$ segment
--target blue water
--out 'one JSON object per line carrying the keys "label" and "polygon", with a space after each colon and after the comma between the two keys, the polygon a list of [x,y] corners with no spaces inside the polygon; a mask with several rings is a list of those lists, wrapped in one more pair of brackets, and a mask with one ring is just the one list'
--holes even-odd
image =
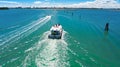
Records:
{"label": "blue water", "polygon": [[[0,10],[0,66],[3,67],[55,67],[118,67],[120,64],[120,27],[120,22],[119,16],[120,18],[120,12],[119,10],[95,9],[11,9],[7,10]],[[50,33],[49,29],[50,29],[52,25],[57,24],[55,23],[59,23],[64,27],[62,28],[64,29],[62,38],[63,39],[57,40],[48,39],[47,37]],[[108,21],[109,25],[109,30],[108,32],[104,31],[105,25]]]}

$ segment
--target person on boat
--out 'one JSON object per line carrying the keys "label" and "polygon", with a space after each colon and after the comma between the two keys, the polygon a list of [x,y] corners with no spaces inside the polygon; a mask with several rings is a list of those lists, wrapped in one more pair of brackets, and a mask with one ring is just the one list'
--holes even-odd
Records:
{"label": "person on boat", "polygon": [[58,28],[61,33],[62,31],[62,27],[59,23],[58,25]]}
{"label": "person on boat", "polygon": [[58,25],[60,29],[61,31],[62,29],[62,27],[59,23]]}

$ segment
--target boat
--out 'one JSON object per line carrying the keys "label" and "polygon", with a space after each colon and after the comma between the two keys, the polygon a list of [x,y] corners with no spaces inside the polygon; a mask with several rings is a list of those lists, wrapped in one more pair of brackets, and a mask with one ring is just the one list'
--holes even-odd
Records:
{"label": "boat", "polygon": [[62,34],[63,30],[61,25],[60,24],[56,24],[52,26],[50,30],[50,34],[48,36],[49,39],[61,39],[62,38]]}

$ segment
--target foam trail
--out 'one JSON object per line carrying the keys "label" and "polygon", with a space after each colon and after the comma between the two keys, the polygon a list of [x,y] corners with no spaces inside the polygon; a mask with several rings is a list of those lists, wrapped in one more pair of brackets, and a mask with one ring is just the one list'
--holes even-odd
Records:
{"label": "foam trail", "polygon": [[[66,41],[65,43],[64,36],[65,38],[64,34],[65,36],[65,31],[63,32],[63,36],[62,38],[64,39],[59,40],[53,39],[55,40],[51,39],[48,39],[47,37],[50,32],[48,31],[49,32],[45,32],[38,43],[35,45],[33,46],[35,47],[30,48],[24,52],[29,52],[29,53],[26,57],[22,64],[20,65],[23,67],[28,67],[33,64],[30,63],[34,63],[37,67],[68,67],[70,66],[68,61],[66,61],[70,58],[67,57],[67,52],[66,48],[68,44],[67,43]],[[31,61],[32,60],[34,61]]]}
{"label": "foam trail", "polygon": [[38,19],[38,20],[33,22],[33,23],[27,25],[19,29],[9,33],[7,37],[3,37],[0,39],[2,39],[0,43],[0,46],[5,44],[9,42],[10,42],[9,45],[12,41],[13,42],[19,39],[19,38],[23,38],[21,37],[26,36],[30,34],[35,31],[43,25],[47,23],[51,18],[51,16],[46,16],[46,17]]}

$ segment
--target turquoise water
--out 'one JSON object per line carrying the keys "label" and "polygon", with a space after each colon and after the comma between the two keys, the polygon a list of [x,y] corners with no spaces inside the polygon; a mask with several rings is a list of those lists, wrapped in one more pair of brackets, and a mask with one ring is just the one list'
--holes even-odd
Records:
{"label": "turquoise water", "polygon": [[[119,20],[120,15],[120,11],[118,10],[113,10],[93,9],[68,9],[62,10],[42,9],[10,9],[8,10],[0,10],[0,67],[116,67],[120,66],[120,18]],[[50,33],[49,29],[50,29],[52,25],[57,23],[60,23],[63,27],[64,30],[63,33],[62,39],[58,40],[54,40],[46,38]],[[104,27],[107,22],[109,22],[109,31],[107,32],[104,31]]]}

